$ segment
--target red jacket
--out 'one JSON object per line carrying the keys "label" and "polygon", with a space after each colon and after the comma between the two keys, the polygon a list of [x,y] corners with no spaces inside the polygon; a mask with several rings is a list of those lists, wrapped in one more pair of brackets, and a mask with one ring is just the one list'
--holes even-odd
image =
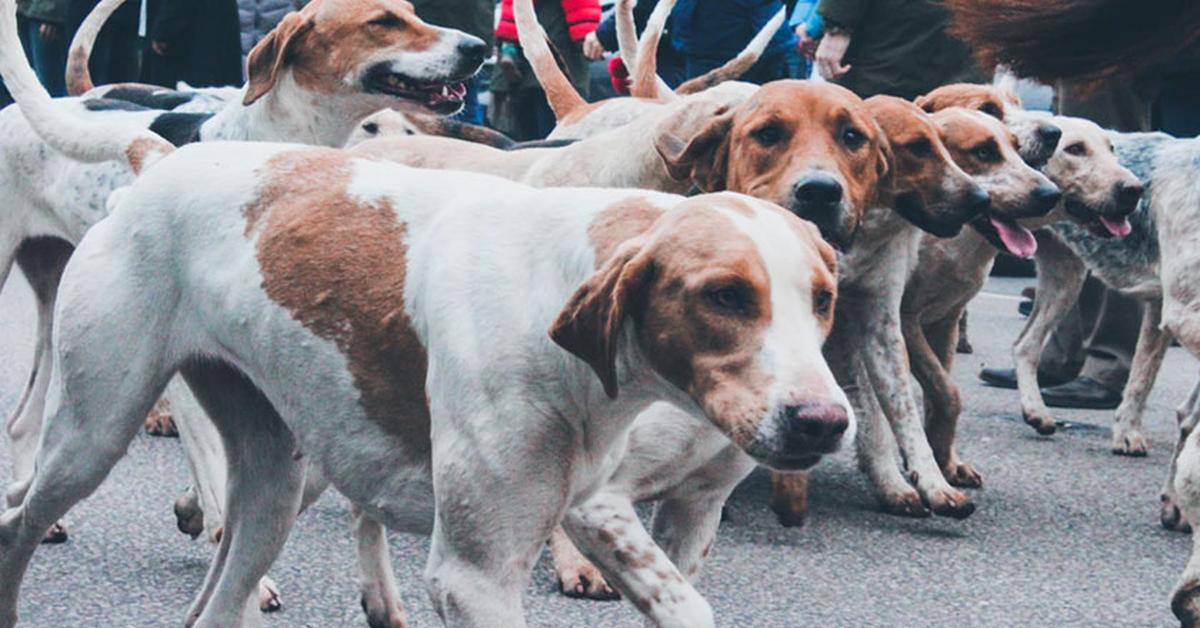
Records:
{"label": "red jacket", "polygon": [[[570,36],[573,41],[582,41],[587,35],[596,29],[602,13],[599,0],[559,0],[566,18]],[[496,28],[496,39],[518,42],[518,34],[513,12],[513,0],[502,0],[500,20]]]}

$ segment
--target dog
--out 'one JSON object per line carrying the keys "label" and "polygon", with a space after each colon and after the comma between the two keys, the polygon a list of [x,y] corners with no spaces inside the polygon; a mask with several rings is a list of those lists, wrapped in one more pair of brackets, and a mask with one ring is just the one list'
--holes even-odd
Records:
{"label": "dog", "polygon": [[[902,308],[902,320],[910,364],[923,390],[926,431],[936,458],[947,480],[956,487],[981,488],[982,476],[974,466],[962,460],[954,446],[957,421],[962,408],[961,395],[950,374],[957,338],[958,322],[968,303],[982,290],[998,250],[997,244],[1008,248],[1004,240],[986,237],[980,229],[972,229],[953,239],[939,240],[924,238],[917,267],[906,288]],[[1021,220],[1019,225],[1028,231],[1059,221],[1073,221],[1100,237],[1118,237],[1128,229],[1127,218],[1136,208],[1142,192],[1141,181],[1119,163],[1106,133],[1089,120],[1047,115],[1038,116],[1062,131],[1054,154],[1040,170],[1063,192],[1059,205],[1044,217]],[[1040,136],[1033,132],[1020,140],[1021,149],[1037,143]]]}

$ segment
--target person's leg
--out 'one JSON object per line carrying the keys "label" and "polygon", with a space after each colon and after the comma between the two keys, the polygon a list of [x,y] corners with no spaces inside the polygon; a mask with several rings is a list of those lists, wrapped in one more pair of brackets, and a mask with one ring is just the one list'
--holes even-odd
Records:
{"label": "person's leg", "polygon": [[66,55],[67,46],[64,28],[60,25],[54,25],[54,37],[46,37],[43,31],[44,22],[29,19],[27,27],[30,60],[39,79],[51,96],[58,97],[66,95],[65,77]]}
{"label": "person's leg", "polygon": [[1142,306],[1138,301],[1106,288],[1102,293],[1097,311],[1092,319],[1094,323],[1086,342],[1086,358],[1080,373],[1081,377],[1090,377],[1112,391],[1121,391],[1127,382],[1133,357],[1133,350],[1137,342],[1139,325],[1142,317]]}

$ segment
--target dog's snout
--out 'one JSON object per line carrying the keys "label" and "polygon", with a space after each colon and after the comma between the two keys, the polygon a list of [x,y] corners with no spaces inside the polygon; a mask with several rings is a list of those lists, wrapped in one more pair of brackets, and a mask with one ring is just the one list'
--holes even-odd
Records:
{"label": "dog's snout", "polygon": [[978,186],[972,186],[967,195],[966,202],[969,209],[976,213],[981,213],[987,210],[990,206],[990,195],[982,188]]}
{"label": "dog's snout", "polygon": [[488,53],[489,49],[486,43],[474,36],[463,36],[457,45],[457,53],[464,58],[469,60],[482,62]]}
{"label": "dog's snout", "polygon": [[1143,185],[1139,182],[1122,182],[1117,184],[1117,196],[1121,209],[1128,211],[1132,211],[1140,200],[1143,194]]}
{"label": "dog's snout", "polygon": [[1034,202],[1038,210],[1045,212],[1052,210],[1058,203],[1062,196],[1061,191],[1055,186],[1051,184],[1044,184],[1038,186],[1032,193]]}
{"label": "dog's snout", "polygon": [[796,199],[805,205],[814,206],[832,206],[840,203],[843,196],[843,189],[840,183],[832,176],[822,173],[815,173],[805,177],[795,185],[794,192]]}
{"label": "dog's snout", "polygon": [[1056,147],[1062,135],[1062,131],[1059,127],[1049,124],[1040,124],[1036,131],[1041,141],[1047,145],[1047,149],[1051,150]]}
{"label": "dog's snout", "polygon": [[841,438],[850,427],[850,419],[848,413],[842,405],[829,403],[810,403],[786,407],[785,412],[790,437],[788,442],[795,446],[810,451],[828,452],[836,448]]}

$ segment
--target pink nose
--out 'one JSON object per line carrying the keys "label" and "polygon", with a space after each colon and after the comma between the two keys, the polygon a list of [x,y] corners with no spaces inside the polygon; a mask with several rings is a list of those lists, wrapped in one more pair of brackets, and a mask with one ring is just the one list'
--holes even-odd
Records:
{"label": "pink nose", "polygon": [[848,413],[842,405],[829,403],[806,403],[787,407],[785,411],[787,431],[787,445],[789,450],[795,453],[805,452],[828,453],[836,449],[850,424]]}

